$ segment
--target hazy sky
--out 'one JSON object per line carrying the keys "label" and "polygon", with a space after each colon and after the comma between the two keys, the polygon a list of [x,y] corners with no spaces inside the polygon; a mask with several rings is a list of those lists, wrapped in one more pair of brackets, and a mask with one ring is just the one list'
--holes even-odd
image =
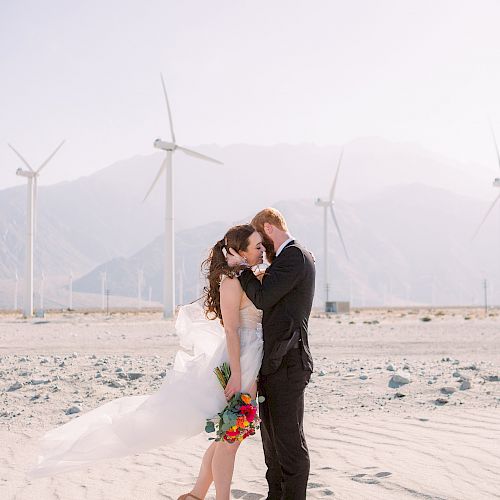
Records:
{"label": "hazy sky", "polygon": [[163,70],[170,96],[178,142],[185,145],[247,143],[263,144],[312,142],[320,144],[340,144],[362,136],[379,136],[390,140],[415,142],[458,161],[476,161],[495,174],[499,172],[486,119],[489,112],[500,139],[500,3],[496,0],[328,0],[320,1],[274,0],[270,1],[206,0],[79,1],[75,0],[0,0],[0,189],[24,182],[14,174],[20,163],[7,146],[10,141],[34,164],[40,163],[64,137],[68,142],[44,172],[41,185],[86,175],[125,157],[153,152],[152,141],[159,136],[167,137],[167,119],[158,74]]}

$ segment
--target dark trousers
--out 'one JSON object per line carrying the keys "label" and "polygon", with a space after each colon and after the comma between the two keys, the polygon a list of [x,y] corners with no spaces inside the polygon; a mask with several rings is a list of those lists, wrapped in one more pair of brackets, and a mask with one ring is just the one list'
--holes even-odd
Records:
{"label": "dark trousers", "polygon": [[260,416],[262,421],[260,426],[267,470],[266,477],[269,488],[268,500],[305,500],[310,466],[309,454],[303,430],[304,402],[304,390],[309,380],[311,372],[303,368],[301,357],[301,348],[290,350],[284,357],[279,369],[270,375],[260,376],[258,389],[260,395],[264,396],[265,400],[259,407]]}

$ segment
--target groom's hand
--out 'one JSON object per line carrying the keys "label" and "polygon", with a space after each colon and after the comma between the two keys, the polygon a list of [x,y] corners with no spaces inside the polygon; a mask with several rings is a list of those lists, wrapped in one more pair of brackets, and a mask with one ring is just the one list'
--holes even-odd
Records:
{"label": "groom's hand", "polygon": [[229,249],[226,258],[227,262],[230,267],[245,266],[249,265],[248,264],[245,258],[241,257],[234,249],[230,248]]}

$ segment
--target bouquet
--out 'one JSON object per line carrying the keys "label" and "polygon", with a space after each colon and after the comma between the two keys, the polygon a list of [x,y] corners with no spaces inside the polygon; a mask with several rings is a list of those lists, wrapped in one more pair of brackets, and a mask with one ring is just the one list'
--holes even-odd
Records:
{"label": "bouquet", "polygon": [[[217,416],[212,419],[207,419],[205,430],[208,433],[215,432],[216,434],[215,441],[219,441],[223,440],[229,443],[240,442],[249,436],[255,434],[255,430],[259,428],[260,419],[257,414],[257,402],[264,402],[264,397],[260,396],[254,401],[248,393],[236,393],[231,399],[223,410]],[[214,371],[223,389],[225,389],[231,374],[230,366],[225,362],[221,366],[217,367]]]}

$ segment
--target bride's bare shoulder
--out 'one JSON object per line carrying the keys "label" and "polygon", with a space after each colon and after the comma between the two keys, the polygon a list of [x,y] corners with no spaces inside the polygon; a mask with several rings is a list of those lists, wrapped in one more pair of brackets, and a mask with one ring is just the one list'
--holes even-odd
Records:
{"label": "bride's bare shoulder", "polygon": [[220,289],[221,293],[237,293],[242,294],[242,289],[239,280],[235,277],[224,275],[221,280]]}

